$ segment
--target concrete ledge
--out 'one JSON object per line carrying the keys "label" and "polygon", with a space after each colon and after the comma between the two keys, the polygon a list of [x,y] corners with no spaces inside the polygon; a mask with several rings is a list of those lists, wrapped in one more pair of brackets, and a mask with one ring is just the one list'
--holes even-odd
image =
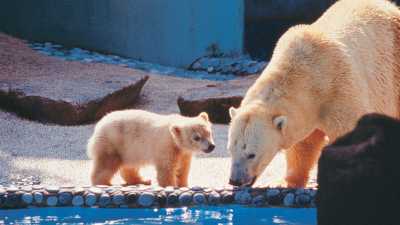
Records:
{"label": "concrete ledge", "polygon": [[154,63],[182,67],[186,67],[199,57],[216,52],[221,53],[241,53],[243,45],[244,15],[244,6],[243,0],[189,0],[138,0],[134,1],[128,0],[113,1],[109,0],[37,0],[33,1],[25,0],[4,0],[0,9],[0,30],[27,39],[41,42],[50,41],[69,46],[80,47],[119,55]]}
{"label": "concrete ledge", "polygon": [[71,187],[67,187],[49,186],[45,187],[37,185],[35,186],[24,186],[20,187],[12,186],[6,188],[0,187],[0,209],[13,209],[31,207],[60,207],[64,206],[87,207],[116,208],[145,208],[178,207],[200,205],[217,205],[236,204],[260,207],[300,207],[304,208],[311,207],[315,207],[316,188],[300,189],[274,188],[239,188],[230,186],[218,188],[194,187],[189,188],[185,187],[179,188],[169,187],[163,188],[159,187],[141,186],[128,186],[124,187],[118,186]]}
{"label": "concrete ledge", "polygon": [[211,121],[214,123],[219,123],[226,124],[230,122],[229,109],[231,107],[239,107],[245,93],[252,84],[257,76],[257,75],[242,79],[229,81],[222,83],[194,89],[182,94],[177,101],[181,114],[187,116],[196,116],[203,111],[208,113]]}

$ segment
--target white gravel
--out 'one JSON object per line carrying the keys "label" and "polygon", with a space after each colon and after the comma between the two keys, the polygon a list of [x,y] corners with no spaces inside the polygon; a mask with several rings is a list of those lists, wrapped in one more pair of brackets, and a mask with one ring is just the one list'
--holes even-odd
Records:
{"label": "white gravel", "polygon": [[[50,125],[45,125],[21,119],[10,113],[0,111],[0,176],[7,179],[22,175],[25,176],[36,175],[40,176],[43,184],[54,184],[61,185],[65,184],[82,185],[89,184],[89,175],[90,162],[85,153],[86,142],[92,131],[93,125],[69,127]],[[227,129],[227,125],[215,125],[214,129],[217,148],[212,154],[206,155],[203,154],[196,157],[193,163],[190,175],[190,185],[212,186],[212,187],[224,185],[228,182],[230,165],[229,155],[226,150]],[[260,178],[256,184],[260,185],[273,184],[279,183],[284,175],[286,165],[283,154],[279,154],[276,158]],[[155,180],[155,171],[150,167],[143,169],[142,174]],[[117,176],[113,183],[119,184],[122,181]]]}

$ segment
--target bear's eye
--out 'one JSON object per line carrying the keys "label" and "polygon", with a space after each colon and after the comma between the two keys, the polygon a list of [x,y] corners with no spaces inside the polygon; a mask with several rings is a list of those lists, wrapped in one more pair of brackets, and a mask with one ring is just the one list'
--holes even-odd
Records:
{"label": "bear's eye", "polygon": [[200,136],[197,135],[193,137],[193,140],[197,142],[200,141],[201,137],[200,139]]}
{"label": "bear's eye", "polygon": [[249,154],[247,157],[247,159],[251,159],[255,158],[255,154]]}

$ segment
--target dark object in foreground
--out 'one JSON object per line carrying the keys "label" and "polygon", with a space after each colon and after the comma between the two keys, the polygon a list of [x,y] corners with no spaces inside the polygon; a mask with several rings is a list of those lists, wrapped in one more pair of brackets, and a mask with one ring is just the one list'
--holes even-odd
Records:
{"label": "dark object in foreground", "polygon": [[370,114],[361,118],[356,127],[353,131],[338,139],[331,145],[325,148],[319,161],[317,202],[318,222],[319,225],[370,225],[380,224],[385,225],[398,224],[397,205],[400,199],[400,171],[399,167],[400,151],[400,121],[378,114]]}

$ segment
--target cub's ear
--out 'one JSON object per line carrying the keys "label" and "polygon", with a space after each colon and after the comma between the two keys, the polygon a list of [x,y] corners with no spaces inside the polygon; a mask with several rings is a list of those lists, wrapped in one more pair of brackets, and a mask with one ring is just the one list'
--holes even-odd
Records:
{"label": "cub's ear", "polygon": [[199,115],[199,117],[205,120],[205,121],[209,121],[209,117],[207,113],[205,112],[201,112]]}
{"label": "cub's ear", "polygon": [[229,112],[231,119],[234,118],[237,112],[237,109],[233,107],[230,107],[229,110]]}
{"label": "cub's ear", "polygon": [[286,129],[287,123],[287,117],[285,116],[278,116],[273,119],[274,126],[280,131],[284,130],[285,127]]}
{"label": "cub's ear", "polygon": [[178,138],[180,137],[182,132],[180,127],[176,125],[171,125],[169,128],[170,133],[171,133],[174,138]]}

